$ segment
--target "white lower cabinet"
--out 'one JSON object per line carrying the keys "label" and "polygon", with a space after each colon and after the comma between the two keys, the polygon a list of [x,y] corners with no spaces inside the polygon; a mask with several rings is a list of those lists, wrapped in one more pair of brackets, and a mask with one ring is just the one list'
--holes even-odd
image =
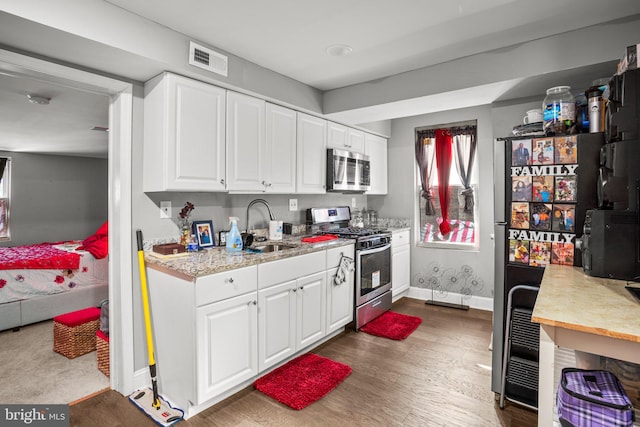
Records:
{"label": "white lower cabinet", "polygon": [[258,364],[260,371],[269,368],[324,337],[326,333],[326,256],[323,251],[259,265],[260,280],[258,296],[259,319]]}
{"label": "white lower cabinet", "polygon": [[322,271],[313,275],[297,280],[297,318],[296,324],[297,328],[296,339],[297,349],[302,349],[312,344],[325,336],[326,330],[326,272]]}
{"label": "white lower cabinet", "polygon": [[296,281],[292,280],[260,291],[258,295],[259,307],[259,326],[258,366],[261,371],[294,354],[296,349],[296,331],[295,327],[297,294],[293,291],[296,287]]}
{"label": "white lower cabinet", "polygon": [[392,297],[394,301],[396,300],[410,288],[410,230],[401,230],[399,231],[394,231],[392,235]]}
{"label": "white lower cabinet", "polygon": [[203,402],[240,383],[253,377],[258,373],[257,344],[257,292],[247,294],[197,308],[196,321],[196,336],[198,349],[197,356],[197,384],[198,402]]}
{"label": "white lower cabinet", "polygon": [[344,281],[337,284],[335,280],[342,257],[345,256],[353,260],[354,258],[354,246],[347,246],[333,249],[327,250],[327,282],[326,286],[327,292],[327,320],[326,333],[328,334],[340,329],[353,320],[355,289],[355,274],[351,271],[344,277]]}
{"label": "white lower cabinet", "polygon": [[335,333],[353,318],[353,277],[340,286],[328,285],[336,271],[341,254],[353,257],[353,244],[236,269],[191,279],[148,268],[148,280],[158,373],[159,392],[185,411],[185,418],[190,417],[245,387],[268,369],[320,344],[330,332]]}

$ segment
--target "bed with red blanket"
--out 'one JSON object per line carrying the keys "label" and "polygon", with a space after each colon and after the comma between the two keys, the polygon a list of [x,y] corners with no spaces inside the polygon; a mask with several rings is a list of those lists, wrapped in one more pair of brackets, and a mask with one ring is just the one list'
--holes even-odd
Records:
{"label": "bed with red blanket", "polygon": [[0,330],[15,328],[28,324],[49,319],[57,315],[91,306],[98,306],[101,300],[108,298],[108,245],[106,223],[95,233],[83,241],[73,241],[36,244],[32,245],[0,248]]}

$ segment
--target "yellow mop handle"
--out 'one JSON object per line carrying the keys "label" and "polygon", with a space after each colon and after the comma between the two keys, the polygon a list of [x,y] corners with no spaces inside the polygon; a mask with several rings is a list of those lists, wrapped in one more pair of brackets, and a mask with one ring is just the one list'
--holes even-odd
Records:
{"label": "yellow mop handle", "polygon": [[144,251],[139,249],[138,252],[138,258],[140,274],[142,298],[143,300],[143,308],[147,341],[149,362],[150,366],[155,364],[153,340],[150,315],[148,291],[147,287],[145,266],[144,261]]}
{"label": "yellow mop handle", "polygon": [[138,255],[138,259],[143,307],[146,334],[148,350],[149,366],[152,384],[153,398],[152,406],[156,409],[160,409],[161,403],[158,396],[156,374],[152,328],[149,306],[149,300],[144,255],[142,233],[140,229],[136,231]]}

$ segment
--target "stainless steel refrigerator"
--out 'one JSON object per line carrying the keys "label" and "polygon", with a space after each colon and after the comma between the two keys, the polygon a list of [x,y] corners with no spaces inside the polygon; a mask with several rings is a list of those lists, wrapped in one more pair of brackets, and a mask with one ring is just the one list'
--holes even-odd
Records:
{"label": "stainless steel refrigerator", "polygon": [[[581,253],[574,243],[583,233],[585,211],[597,207],[597,183],[600,150],[604,142],[604,135],[599,133],[552,137],[532,136],[497,139],[494,146],[494,218],[495,274],[492,355],[492,391],[501,394],[503,357],[505,350],[505,326],[507,319],[513,312],[507,310],[507,297],[510,290],[519,285],[539,286],[543,276],[545,266],[551,263],[572,266],[581,266]],[[537,348],[523,348],[518,356],[526,363],[530,363],[525,374],[536,378],[525,378],[521,383],[517,378],[509,383],[508,392],[514,395],[514,400],[537,408]],[[511,308],[525,311],[533,309],[537,292],[524,290],[520,292],[514,292]]]}

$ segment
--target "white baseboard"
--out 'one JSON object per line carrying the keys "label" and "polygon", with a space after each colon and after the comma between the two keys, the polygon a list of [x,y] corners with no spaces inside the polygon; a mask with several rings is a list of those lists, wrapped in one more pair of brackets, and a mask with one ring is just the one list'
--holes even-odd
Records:
{"label": "white baseboard", "polygon": [[148,367],[134,371],[134,375],[133,382],[134,390],[138,390],[144,388],[150,388],[151,386],[150,372]]}
{"label": "white baseboard", "polygon": [[441,302],[449,304],[464,305],[468,306],[471,308],[488,311],[493,311],[493,299],[491,298],[474,296],[463,296],[462,294],[449,292],[445,295],[441,295],[436,292],[433,292],[429,289],[413,287],[412,285],[409,290],[408,297],[427,301],[432,301]]}

